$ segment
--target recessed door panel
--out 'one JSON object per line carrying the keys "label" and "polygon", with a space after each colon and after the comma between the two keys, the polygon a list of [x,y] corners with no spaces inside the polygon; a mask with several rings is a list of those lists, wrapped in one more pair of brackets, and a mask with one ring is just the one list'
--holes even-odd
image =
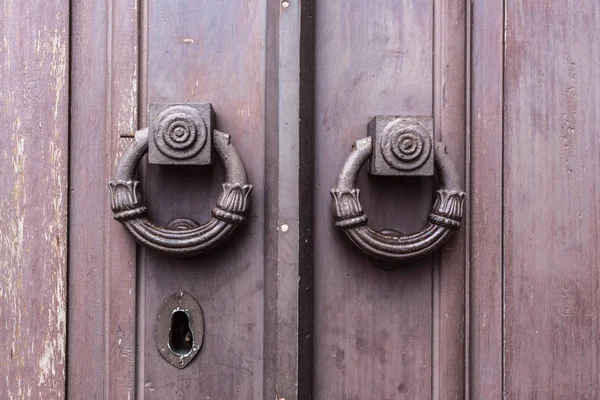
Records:
{"label": "recessed door panel", "polygon": [[[463,330],[462,297],[464,293],[464,260],[461,256],[462,236],[451,238],[439,254],[405,265],[394,271],[378,269],[378,263],[359,251],[336,230],[331,219],[329,193],[353,143],[367,135],[367,126],[372,117],[380,115],[426,116],[434,118],[435,140],[449,141],[450,156],[462,172],[465,136],[464,118],[464,48],[456,45],[464,36],[464,8],[460,2],[392,1],[379,0],[374,2],[352,1],[342,3],[320,2],[316,4],[315,123],[316,158],[315,245],[315,398],[365,399],[370,398],[446,398],[463,393],[462,368],[453,356],[461,357]],[[436,179],[429,177],[413,178],[379,177],[368,175],[366,164],[359,176],[360,200],[371,225],[378,230],[392,229],[404,233],[418,232],[425,227],[437,184]],[[440,390],[440,385],[451,380],[453,388]],[[449,36],[446,30],[451,23],[456,31]],[[446,324],[447,319],[454,320],[456,324]]]}
{"label": "recessed door panel", "polygon": [[[247,224],[226,243],[210,253],[188,259],[176,258],[141,249],[138,262],[138,298],[140,358],[138,374],[138,389],[147,398],[202,398],[263,399],[264,241],[264,144],[265,138],[264,81],[266,5],[262,2],[209,2],[153,1],[148,4],[147,35],[147,102],[210,102],[215,110],[215,125],[218,130],[228,133],[245,164],[249,179],[254,184]],[[177,218],[188,218],[202,223],[209,219],[225,178],[222,164],[216,158],[213,166],[148,166],[141,183],[150,215],[159,223],[166,224]],[[204,338],[201,350],[185,368],[177,369],[165,361],[158,352],[154,340],[154,323],[159,309],[165,298],[180,290],[187,292],[198,301],[204,316]]]}

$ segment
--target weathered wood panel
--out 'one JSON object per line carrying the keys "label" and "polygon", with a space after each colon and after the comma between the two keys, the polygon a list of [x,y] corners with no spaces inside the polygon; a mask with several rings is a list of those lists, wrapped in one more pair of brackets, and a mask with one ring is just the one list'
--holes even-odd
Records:
{"label": "weathered wood panel", "polygon": [[69,68],[68,63],[69,24],[68,1],[60,0],[20,2],[5,0],[2,7],[0,21],[1,42],[0,47],[0,124],[3,132],[0,136],[0,369],[0,399],[38,398],[59,399],[65,396],[67,261],[68,107]]}
{"label": "weathered wood panel", "polygon": [[[432,379],[432,398],[436,400],[464,398],[465,388],[465,268],[466,261],[465,248],[465,239],[469,221],[466,217],[459,231],[454,233],[434,257],[433,283],[434,287],[432,308],[433,312]],[[467,183],[465,177],[466,129],[466,68],[467,0],[446,0],[434,2],[434,51],[433,60],[434,76],[433,113],[435,121],[435,139],[444,143],[449,154],[462,179],[462,188],[466,191]]]}
{"label": "weathered wood panel", "polygon": [[[215,110],[217,129],[229,133],[246,166],[250,183],[254,184],[248,223],[231,241],[212,253],[185,260],[168,257],[143,249],[138,264],[140,277],[138,313],[142,314],[139,335],[140,352],[138,383],[142,389],[138,394],[144,398],[176,398],[263,399],[264,278],[265,152],[265,51],[266,3],[253,1],[217,2],[213,1],[191,2],[166,0],[150,2],[148,12],[148,90],[147,100],[173,102],[190,101],[211,102]],[[208,219],[224,177],[219,161],[211,168],[148,166],[142,186],[151,219],[164,224],[176,218],[191,218],[199,222]],[[152,334],[157,311],[163,299],[178,290],[185,290],[198,300],[203,309],[205,325],[204,344],[198,356],[182,371],[165,362],[156,350]]]}
{"label": "weathered wood panel", "polygon": [[313,299],[312,295],[313,207],[313,154],[314,6],[313,0],[303,0],[287,3],[269,2],[267,6],[266,100],[266,165],[278,166],[265,171],[267,194],[266,214],[265,313],[264,362],[265,388],[263,397],[268,399],[309,400],[312,393],[312,345]]}
{"label": "weathered wood panel", "polygon": [[[436,139],[444,141],[459,171],[464,174],[465,142],[465,69],[466,1],[451,2],[381,1],[372,2],[318,3],[316,11],[316,143],[315,310],[315,397],[320,398],[431,398],[440,399],[461,397],[464,393],[464,330],[465,270],[464,231],[453,238],[438,255],[393,272],[378,271],[369,260],[335,231],[330,213],[329,190],[332,186],[353,141],[364,136],[369,119],[375,115],[434,115],[436,122]],[[432,179],[384,179],[369,177],[363,172],[359,178],[363,204],[375,228],[395,228],[403,232],[417,231],[423,227],[431,205]]]}
{"label": "weathered wood panel", "polygon": [[135,395],[135,274],[135,245],[120,225],[112,219],[107,183],[111,178],[121,150],[127,145],[128,139],[119,138],[120,134],[132,134],[137,128],[138,11],[136,3],[107,0],[83,1],[73,0],[71,4],[72,22],[72,37],[70,182],[69,243],[68,397],[75,399],[133,399]]}
{"label": "weathered wood panel", "polygon": [[[433,115],[433,1],[358,1],[316,2],[315,155],[315,308],[314,395],[316,399],[432,398],[432,260],[428,259],[392,273],[379,270],[335,229],[331,213],[330,191],[354,141],[365,136],[367,124],[372,116],[385,114]],[[379,229],[392,227],[404,232],[417,231],[423,227],[430,205],[432,186],[429,179],[404,180],[367,178],[364,170],[358,180],[363,204],[372,224]]]}
{"label": "weathered wood panel", "polygon": [[469,393],[471,399],[502,399],[503,328],[502,316],[503,254],[502,227],[503,205],[502,201],[503,131],[503,43],[504,15],[502,2],[472,2],[472,10],[470,85],[471,100],[470,171],[470,213],[471,229],[469,239],[470,256],[469,305]]}
{"label": "weathered wood panel", "polygon": [[505,119],[504,185],[505,217],[505,390],[507,399],[596,399],[600,397],[600,324],[600,249],[600,49],[598,32],[600,28],[600,3],[595,0],[541,3],[534,0],[510,0],[506,2]]}

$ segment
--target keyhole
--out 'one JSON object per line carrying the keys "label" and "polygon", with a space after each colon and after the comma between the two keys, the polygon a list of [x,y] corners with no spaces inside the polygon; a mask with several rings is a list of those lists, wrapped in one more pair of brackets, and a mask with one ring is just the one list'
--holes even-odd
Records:
{"label": "keyhole", "polygon": [[189,318],[187,313],[183,311],[176,311],[172,313],[171,320],[171,326],[169,336],[169,345],[171,350],[178,355],[186,355],[191,351],[193,344],[193,334],[189,325]]}

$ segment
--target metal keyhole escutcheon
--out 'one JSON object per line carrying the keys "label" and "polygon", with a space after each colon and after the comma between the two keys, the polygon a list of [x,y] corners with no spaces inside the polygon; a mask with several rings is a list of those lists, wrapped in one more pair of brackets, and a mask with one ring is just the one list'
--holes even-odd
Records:
{"label": "metal keyhole escutcheon", "polygon": [[154,341],[159,352],[166,361],[177,368],[185,368],[199,352],[202,346],[204,337],[204,319],[200,304],[188,293],[184,291],[178,291],[165,299],[160,307],[156,318],[154,330]]}

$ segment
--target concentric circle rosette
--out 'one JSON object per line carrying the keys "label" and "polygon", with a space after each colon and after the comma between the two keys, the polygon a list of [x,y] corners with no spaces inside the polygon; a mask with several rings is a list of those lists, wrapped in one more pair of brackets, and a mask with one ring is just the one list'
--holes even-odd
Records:
{"label": "concentric circle rosette", "polygon": [[190,158],[198,154],[205,144],[207,140],[207,130],[205,122],[199,112],[190,106],[178,105],[169,108],[161,112],[157,117],[153,124],[154,139],[157,147],[161,153],[170,158],[181,160]]}
{"label": "concentric circle rosette", "polygon": [[380,144],[382,154],[384,159],[389,166],[398,170],[407,171],[413,170],[423,165],[430,155],[432,143],[430,138],[424,126],[416,121],[400,118],[391,122],[385,127],[382,135],[383,139]]}

